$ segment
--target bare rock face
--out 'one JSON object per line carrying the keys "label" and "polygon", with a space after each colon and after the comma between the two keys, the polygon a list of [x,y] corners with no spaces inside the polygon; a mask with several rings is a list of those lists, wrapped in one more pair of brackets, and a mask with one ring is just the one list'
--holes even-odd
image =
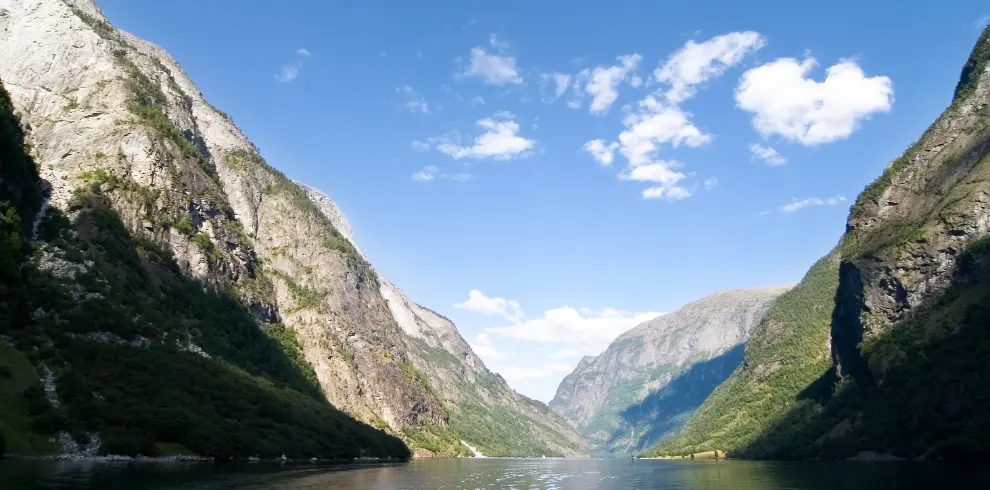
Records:
{"label": "bare rock face", "polygon": [[583,358],[576,369],[563,380],[550,406],[573,424],[587,441],[593,454],[635,453],[676,432],[690,414],[718,384],[728,376],[742,360],[741,345],[748,337],[750,329],[759,322],[774,298],[789,288],[783,287],[722,291],[639,325],[618,337],[600,356]]}
{"label": "bare rock face", "polygon": [[986,236],[990,230],[990,171],[985,160],[990,148],[988,119],[990,115],[990,68],[986,61],[990,38],[984,32],[968,63],[952,104],[903,155],[889,164],[882,177],[866,188],[852,209],[840,248],[843,256],[832,335],[833,355],[841,375],[853,375],[861,383],[871,385],[885,374],[867,370],[857,347],[860,342],[881,337],[891,325],[910,317],[923,314],[951,286],[959,258],[969,245]]}
{"label": "bare rock face", "polygon": [[[539,448],[562,455],[580,455],[583,446],[567,425],[527,404],[482,365],[449,321],[409,301],[400,291],[378,277],[354,243],[347,220],[330,198],[308,187],[298,185],[267,164],[227,115],[210,105],[180,67],[161,47],[113,28],[92,0],[6,0],[0,6],[0,75],[28,127],[41,174],[52,186],[50,205],[64,208],[73,189],[86,185],[100,185],[132,234],[169,247],[185,273],[210,285],[234,291],[263,323],[283,323],[293,332],[328,401],[358,419],[407,437],[411,445],[429,444],[433,452],[463,453],[462,445],[452,435],[451,407],[480,375],[491,381],[494,387],[477,391],[480,408],[505,407],[533,432],[513,435],[518,441],[542,441]],[[454,360],[438,368],[429,350]],[[465,439],[488,454],[499,454],[481,441]],[[524,446],[507,446],[506,455]]]}

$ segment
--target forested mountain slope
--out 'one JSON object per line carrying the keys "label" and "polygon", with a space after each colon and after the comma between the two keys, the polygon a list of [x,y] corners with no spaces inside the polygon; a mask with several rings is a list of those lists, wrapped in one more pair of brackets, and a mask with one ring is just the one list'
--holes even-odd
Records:
{"label": "forested mountain slope", "polygon": [[[175,61],[159,47],[112,27],[91,0],[10,0],[0,12],[0,75],[25,128],[49,201],[32,191],[10,196],[23,225],[42,209],[37,246],[26,246],[32,234],[23,232],[16,248],[29,247],[10,267],[52,275],[68,293],[32,291],[23,304],[5,296],[3,310],[21,314],[3,330],[18,382],[5,387],[33,397],[29,412],[43,411],[26,366],[48,379],[47,404],[64,413],[28,432],[4,429],[27,440],[63,429],[78,442],[121,440],[121,447],[101,443],[103,452],[156,453],[174,443],[199,454],[247,455],[283,451],[295,454],[350,454],[359,449],[401,456],[407,449],[382,432],[354,423],[353,418],[401,438],[421,456],[467,454],[461,439],[492,455],[579,455],[584,445],[560,418],[527,402],[483,366],[449,322],[418,306],[380,278],[354,244],[342,212],[322,194],[296,184],[267,163],[226,114],[209,105]],[[249,420],[252,409],[258,426],[237,426],[249,441],[230,436],[222,424],[196,419],[216,389],[246,413],[229,414],[225,420]],[[328,435],[347,429],[364,443]],[[42,452],[44,444],[26,444],[15,452]],[[318,435],[310,438],[281,424],[290,423]],[[135,400],[150,400],[162,414]]]}
{"label": "forested mountain slope", "polygon": [[800,284],[777,300],[746,345],[743,365],[706,400],[681,435],[649,451],[648,455],[681,454],[718,449],[743,457],[773,458],[846,457],[866,450],[908,457],[984,458],[990,451],[990,328],[990,130],[990,27],[980,37],[963,69],[950,106],[906,153],[889,164],[882,176],[868,186],[851,208],[846,231],[836,249],[812,267]]}

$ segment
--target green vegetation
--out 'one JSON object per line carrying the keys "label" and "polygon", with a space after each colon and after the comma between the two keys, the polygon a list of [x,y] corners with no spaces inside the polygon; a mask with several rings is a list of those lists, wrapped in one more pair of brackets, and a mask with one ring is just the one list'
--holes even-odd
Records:
{"label": "green vegetation", "polygon": [[[5,91],[0,91],[0,134],[4,159],[2,183],[20,181],[15,193],[3,188],[0,223],[0,331],[12,344],[0,343],[0,362],[12,376],[0,378],[0,433],[13,451],[29,454],[51,451],[46,439],[62,430],[82,444],[99,433],[102,453],[154,455],[176,448],[219,458],[262,456],[353,458],[361,455],[406,458],[410,451],[399,439],[357,421],[329,405],[314,382],[313,370],[305,368],[294,336],[280,325],[260,327],[247,309],[229,292],[207,288],[183,275],[168,249],[141,237],[131,237],[104,193],[106,184],[117,184],[107,173],[89,175],[94,182],[76,191],[69,204],[72,220],[51,208],[39,226],[39,242],[31,243],[24,238],[32,220],[20,218],[20,208],[31,218],[40,206],[37,172],[26,153]],[[53,373],[60,403],[51,407],[36,374],[48,369]],[[196,355],[190,343],[202,348],[210,357]]]}
{"label": "green vegetation", "polygon": [[985,71],[988,63],[990,63],[990,25],[984,29],[969,57],[963,67],[959,81],[955,89],[953,101],[963,100],[974,92],[979,78]]}
{"label": "green vegetation", "polygon": [[209,254],[215,253],[215,247],[213,243],[207,234],[203,232],[199,232],[191,236],[190,241],[194,243],[200,247],[203,251]]}
{"label": "green vegetation", "polygon": [[41,387],[33,366],[25,356],[6,341],[0,340],[0,369],[4,374],[0,375],[0,443],[6,441],[6,450],[0,446],[0,456],[7,451],[16,454],[37,454],[48,453],[54,450],[53,445],[44,437],[33,432],[29,405],[24,395],[25,391],[41,392]]}
{"label": "green vegetation", "polygon": [[718,449],[733,454],[745,449],[764,432],[784,418],[795,403],[815,403],[811,401],[796,401],[799,395],[831,369],[828,341],[835,292],[838,286],[838,255],[834,252],[816,263],[796,287],[777,298],[746,344],[743,364],[708,397],[679,435],[667,440],[645,452],[647,456],[685,455]]}
{"label": "green vegetation", "polygon": [[95,33],[105,40],[112,40],[114,36],[114,29],[110,24],[104,21],[96,19],[96,18],[79,9],[73,9],[72,12],[86,24],[93,29]]}
{"label": "green vegetation", "polygon": [[[499,404],[494,404],[485,401],[476,387],[463,383],[459,389],[464,397],[456,405],[450,407],[450,426],[460,438],[479,448],[486,456],[520,456],[524,457],[563,456],[560,452],[552,449],[544,442],[533,435],[539,433],[541,429],[535,423]],[[503,393],[508,394],[507,386],[497,382],[494,374],[488,373],[477,380],[476,385],[483,387],[493,396],[497,397]]]}
{"label": "green vegetation", "polygon": [[337,230],[329,220],[308,197],[304,191],[281,172],[267,164],[263,158],[255,151],[237,150],[228,155],[227,162],[228,166],[235,169],[243,169],[248,168],[263,171],[271,182],[262,191],[267,195],[278,195],[288,200],[295,208],[303,211],[312,219],[316,221],[322,229],[322,239],[324,244],[328,249],[340,252],[351,266],[356,269],[361,280],[368,283],[377,289],[378,285],[378,278],[370,266],[360,255],[352,244]]}
{"label": "green vegetation", "polygon": [[448,427],[432,425],[419,425],[405,429],[404,435],[410,446],[425,449],[439,456],[445,457],[466,456],[470,455],[468,450],[460,442],[456,434]]}
{"label": "green vegetation", "polygon": [[309,288],[300,284],[290,276],[276,269],[266,269],[265,273],[275,277],[284,282],[292,295],[299,309],[314,308],[318,307],[322,302],[326,294],[316,289]]}
{"label": "green vegetation", "polygon": [[192,222],[189,216],[183,216],[182,218],[172,224],[172,228],[181,233],[188,236],[192,235],[195,230]]}
{"label": "green vegetation", "polygon": [[750,444],[741,454],[751,457],[785,459],[808,458],[842,458],[865,450],[891,453],[903,457],[945,458],[955,460],[984,460],[990,453],[990,414],[986,409],[990,396],[990,332],[985,327],[990,321],[990,238],[985,238],[972,245],[961,255],[953,285],[922,314],[890,326],[883,335],[864,341],[859,347],[873,377],[880,381],[872,386],[858,385],[850,378],[843,378],[822,404],[806,400],[791,408],[787,414]]}

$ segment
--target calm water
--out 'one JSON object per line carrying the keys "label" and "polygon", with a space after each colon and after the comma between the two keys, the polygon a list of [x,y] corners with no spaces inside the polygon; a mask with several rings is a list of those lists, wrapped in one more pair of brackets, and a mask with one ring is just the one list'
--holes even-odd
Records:
{"label": "calm water", "polygon": [[690,489],[774,490],[819,489],[823,490],[936,489],[954,489],[987,488],[989,473],[974,466],[945,466],[917,463],[804,463],[648,461],[614,460],[528,460],[488,459],[422,461],[384,466],[311,467],[304,465],[255,464],[251,465],[154,464],[0,461],[0,489],[84,489],[117,490],[162,489],[273,489],[288,490],[359,489],[363,490],[394,489],[408,490],[475,489],[561,490]]}

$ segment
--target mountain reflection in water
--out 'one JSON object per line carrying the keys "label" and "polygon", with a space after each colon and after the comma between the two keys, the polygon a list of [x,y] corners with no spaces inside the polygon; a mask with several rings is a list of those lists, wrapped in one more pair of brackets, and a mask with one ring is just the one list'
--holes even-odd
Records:
{"label": "mountain reflection in water", "polygon": [[868,490],[891,489],[906,490],[944,488],[984,488],[990,472],[973,466],[956,466],[931,463],[863,462],[822,463],[808,462],[686,461],[559,459],[453,459],[414,461],[406,464],[313,466],[302,464],[155,464],[53,461],[0,461],[0,488],[7,490],[97,489],[102,490],[182,489],[217,490],[265,489],[288,490],[387,490],[495,489],[542,490],[624,490],[628,489],[743,490]]}

